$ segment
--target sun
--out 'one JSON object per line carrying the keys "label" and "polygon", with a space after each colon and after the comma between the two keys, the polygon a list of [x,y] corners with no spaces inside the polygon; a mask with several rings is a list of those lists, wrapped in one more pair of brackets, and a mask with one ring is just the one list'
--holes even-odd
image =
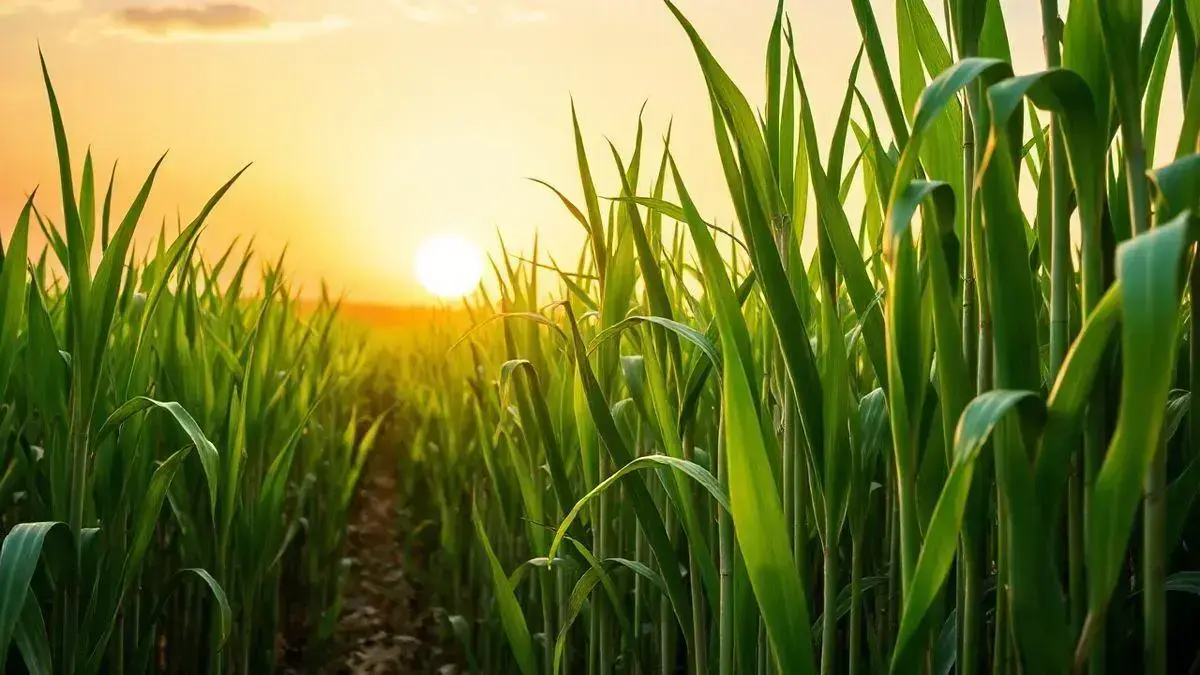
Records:
{"label": "sun", "polygon": [[479,247],[471,241],[458,235],[440,235],[426,239],[418,248],[415,257],[415,273],[420,284],[431,294],[448,299],[459,298],[473,291],[480,282],[484,267],[484,256]]}

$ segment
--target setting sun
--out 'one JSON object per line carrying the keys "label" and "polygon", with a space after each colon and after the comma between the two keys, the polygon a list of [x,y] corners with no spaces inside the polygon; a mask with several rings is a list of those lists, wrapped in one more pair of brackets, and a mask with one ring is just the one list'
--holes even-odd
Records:
{"label": "setting sun", "polygon": [[429,292],[442,298],[459,298],[471,292],[480,282],[483,270],[483,254],[477,245],[461,236],[453,235],[443,235],[426,239],[418,248],[415,259],[415,273],[420,284]]}

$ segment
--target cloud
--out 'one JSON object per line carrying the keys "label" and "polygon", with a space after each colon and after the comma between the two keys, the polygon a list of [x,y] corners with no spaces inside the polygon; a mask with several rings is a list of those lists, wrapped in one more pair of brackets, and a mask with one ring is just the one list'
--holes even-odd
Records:
{"label": "cloud", "polygon": [[504,20],[509,23],[520,24],[527,24],[543,22],[549,20],[549,12],[544,9],[538,8],[525,8],[511,7],[505,11]]}
{"label": "cloud", "polygon": [[203,5],[195,7],[176,6],[172,7],[132,7],[117,11],[111,17],[115,23],[153,35],[167,35],[180,32],[207,33],[240,32],[262,30],[271,26],[271,18],[262,10],[246,5],[225,3]]}
{"label": "cloud", "polygon": [[440,24],[449,23],[476,16],[480,13],[479,7],[471,2],[461,2],[457,0],[396,0],[406,18],[415,22],[429,24]]}
{"label": "cloud", "polygon": [[191,6],[184,5],[166,6],[133,6],[103,16],[95,27],[100,34],[152,41],[218,40],[228,41],[290,41],[332,32],[346,28],[350,22],[344,17],[332,15],[317,19],[290,21],[280,20],[254,6],[233,2],[214,2]]}
{"label": "cloud", "polygon": [[403,6],[402,10],[407,18],[418,23],[434,24],[447,22],[449,16],[445,11],[432,6],[413,4]]}
{"label": "cloud", "polygon": [[72,12],[81,8],[81,0],[0,0],[0,16],[16,14],[28,11],[35,11],[54,14]]}

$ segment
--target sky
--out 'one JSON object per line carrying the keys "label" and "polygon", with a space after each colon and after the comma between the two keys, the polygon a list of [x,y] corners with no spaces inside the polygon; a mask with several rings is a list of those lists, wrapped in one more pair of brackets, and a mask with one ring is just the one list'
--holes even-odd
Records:
{"label": "sky", "polygon": [[[607,138],[628,156],[642,104],[652,164],[669,121],[673,122],[672,150],[703,213],[728,222],[727,198],[711,136],[711,118],[703,80],[689,44],[665,4],[652,0],[0,0],[0,228],[6,238],[28,191],[41,184],[39,203],[49,213],[59,212],[51,125],[36,54],[41,45],[62,107],[77,173],[89,145],[102,175],[118,160],[116,203],[122,210],[159,154],[169,151],[137,241],[144,246],[157,232],[159,219],[190,221],[211,192],[246,163],[254,163],[214,213],[202,242],[210,256],[252,236],[260,256],[273,259],[286,247],[291,281],[312,295],[322,279],[357,301],[394,304],[425,303],[432,299],[414,279],[413,253],[430,235],[457,234],[496,254],[499,234],[513,250],[530,250],[536,231],[543,249],[572,265],[584,233],[553,195],[527,178],[547,179],[574,199],[580,196],[569,110],[574,99],[601,192],[616,193]],[[819,131],[832,125],[861,39],[849,2],[795,0],[788,5]],[[764,100],[764,49],[774,9],[774,0],[681,0],[677,2],[752,103]],[[1017,72],[1039,69],[1042,62],[1037,0],[1004,0]],[[877,15],[887,43],[894,27],[891,2],[877,2]],[[866,66],[859,84],[869,99],[876,93]],[[1178,88],[1169,84],[1164,109],[1179,109],[1169,96]]]}

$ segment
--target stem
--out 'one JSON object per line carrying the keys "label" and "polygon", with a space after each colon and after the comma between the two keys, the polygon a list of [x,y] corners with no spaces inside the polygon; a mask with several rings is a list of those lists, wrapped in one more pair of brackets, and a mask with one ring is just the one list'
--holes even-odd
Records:
{"label": "stem", "polygon": [[[599,610],[597,614],[598,666],[600,673],[610,673],[612,669],[612,659],[614,652],[612,629],[607,602],[603,601],[596,604]],[[608,523],[611,515],[610,493],[606,491],[599,496],[599,518],[596,524],[597,539],[596,554],[597,559],[602,560],[610,556]],[[609,460],[603,456],[600,461],[599,481],[604,481],[610,473]]]}
{"label": "stem", "polygon": [[[708,670],[707,661],[708,654],[706,628],[706,619],[704,610],[705,602],[699,570],[699,564],[695,555],[695,547],[689,542],[688,550],[690,595],[693,608],[693,638],[694,652],[692,672],[698,675],[706,675]],[[684,433],[683,444],[684,458],[693,461],[692,428],[690,425]],[[689,503],[694,511],[696,507],[690,483],[681,488],[681,498]]]}
{"label": "stem", "polygon": [[964,561],[966,544],[963,537],[959,538],[959,547],[956,553],[955,564],[955,629],[957,638],[955,647],[956,651],[956,663],[958,672],[964,670],[960,664],[967,662],[963,658],[963,643],[965,632],[963,625],[965,612],[965,582],[966,566]]}
{"label": "stem", "polygon": [[[1116,403],[1119,399],[1120,378],[1114,371],[1117,350],[1114,345],[1110,345],[1105,359],[1109,374],[1105,385],[1096,387],[1090,405],[1092,438],[1084,440],[1092,442],[1085,446],[1085,485],[1084,506],[1085,514],[1090,512],[1090,497],[1113,430],[1110,423],[1116,416]],[[1080,644],[1083,649],[1077,650],[1076,661],[1086,657],[1088,675],[1103,675],[1107,672],[1106,651],[1108,632],[1106,607],[1090,608],[1082,636],[1090,640],[1090,644]],[[1106,211],[1101,216],[1101,226],[1098,230],[1097,248],[1100,252],[1101,264],[1097,267],[1101,277],[1101,287],[1108,287],[1115,282],[1115,270],[1113,264],[1117,244],[1111,221],[1111,213]]]}
{"label": "stem", "polygon": [[[1144,672],[1154,675],[1166,672],[1166,658],[1164,564],[1166,458],[1165,448],[1159,447],[1144,481],[1143,536],[1143,574],[1145,578],[1143,591],[1144,627]],[[1140,114],[1135,114],[1135,119],[1122,119],[1121,129],[1125,155],[1130,205],[1131,230],[1134,237],[1149,230],[1149,202],[1145,144],[1141,130]],[[1134,107],[1135,113],[1141,113],[1139,105]]]}
{"label": "stem", "polygon": [[1145,479],[1144,488],[1145,493],[1143,531],[1143,573],[1144,579],[1143,598],[1144,626],[1143,647],[1144,655],[1143,672],[1149,675],[1162,675],[1166,673],[1166,603],[1165,580],[1165,530],[1166,450],[1165,443],[1160,445]]}
{"label": "stem", "polygon": [[[1070,257],[1069,204],[1070,183],[1061,120],[1055,115],[1050,122],[1050,156],[1052,216],[1050,339],[1049,363],[1051,379],[1055,379],[1060,371],[1069,345],[1068,324],[1068,295],[1072,286],[1072,270]],[[1067,495],[1068,562],[1068,591],[1072,632],[1077,634],[1086,611],[1085,588],[1083,573],[1083,510],[1079,468],[1081,463],[1080,448],[1072,448]],[[1061,66],[1058,5],[1057,0],[1041,0],[1044,50],[1048,69]]]}
{"label": "stem", "polygon": [[1086,614],[1086,586],[1084,572],[1084,532],[1083,487],[1080,472],[1080,453],[1076,450],[1072,455],[1067,489],[1068,509],[1068,589],[1069,611],[1071,634],[1078,635]]}
{"label": "stem", "polygon": [[862,669],[860,652],[861,634],[861,586],[862,570],[861,535],[852,537],[851,547],[851,600],[849,622],[848,671],[849,675],[859,675]]}
{"label": "stem", "polygon": [[[795,444],[796,431],[791,413],[792,403],[791,385],[784,380],[781,387],[781,415],[783,422],[783,435],[781,447],[782,498],[785,514],[785,519],[794,549],[795,543],[796,501],[794,497],[796,474],[794,467],[796,461]],[[778,372],[784,372],[781,367]]]}
{"label": "stem", "polygon": [[[807,508],[810,498],[807,458],[808,448],[803,434],[794,434],[796,459],[793,464],[794,478],[794,512],[792,548],[797,570],[803,584],[807,587],[809,579],[808,560],[808,545]],[[799,424],[798,413],[793,411],[793,424]]]}
{"label": "stem", "polygon": [[[974,188],[977,160],[974,110],[978,104],[978,90],[973,84],[968,86],[963,133],[964,137],[963,152],[965,194],[964,198],[963,251],[962,274],[963,278],[962,299],[963,312],[962,319],[963,349],[968,378],[975,379],[978,365],[978,344],[969,337],[978,331],[978,311],[973,242],[975,205]],[[964,57],[972,56],[965,52]]]}
{"label": "stem", "polygon": [[758,622],[757,653],[757,672],[761,675],[767,675],[770,667],[769,660],[769,644],[765,629],[765,625],[761,617]]}
{"label": "stem", "polygon": [[978,671],[980,660],[980,638],[982,631],[982,589],[983,581],[982,556],[977,538],[963,538],[963,584],[962,603],[959,608],[962,631],[959,643],[960,647],[959,660],[956,666],[956,672],[960,675],[972,675]]}
{"label": "stem", "polygon": [[[556,567],[554,574],[555,606],[558,608],[559,616],[564,615],[567,610],[567,601],[564,586],[564,576],[562,567]],[[564,645],[564,663],[569,662],[570,654],[569,641],[568,639]],[[640,662],[638,662],[639,668],[636,672],[640,675]]]}
{"label": "stem", "polygon": [[900,567],[901,571],[902,595],[908,589],[915,571],[920,545],[920,534],[916,500],[917,496],[916,473],[916,441],[912,438],[895,440],[895,454],[898,510]]}
{"label": "stem", "polygon": [[[660,594],[659,616],[660,642],[660,672],[664,675],[673,675],[675,671],[675,618],[669,600],[664,594]],[[665,525],[673,542],[676,538],[676,532],[677,528],[674,511],[664,501]]]}
{"label": "stem", "polygon": [[827,535],[828,545],[824,548],[823,613],[821,657],[821,675],[832,675],[835,671],[837,621],[837,588],[838,566],[837,533],[834,529],[832,516],[827,516]]}
{"label": "stem", "polygon": [[[645,654],[640,639],[640,627],[643,623],[644,605],[642,575],[635,575],[634,582],[634,602],[633,623],[635,635],[633,648],[638,658],[635,661],[635,667],[640,673],[641,665],[641,657]],[[635,528],[635,559],[641,562],[645,562],[647,558],[645,549],[646,545],[644,536],[640,528]]]}
{"label": "stem", "polygon": [[[719,535],[719,572],[720,578],[718,671],[720,675],[731,675],[734,671],[733,661],[734,641],[733,557],[734,545],[732,517],[723,509],[717,509]],[[728,475],[724,426],[725,422],[723,414],[718,424],[717,460],[718,479],[722,487],[728,491]]]}
{"label": "stem", "polygon": [[[979,334],[979,317],[973,243],[976,207],[974,189],[977,170],[976,131],[976,112],[980,100],[978,84],[973,83],[968,86],[964,98],[963,133],[963,162],[964,184],[963,208],[962,315],[962,348],[968,378],[975,381],[978,376],[979,340],[972,337]],[[980,604],[981,599],[982,568],[979,551],[981,538],[977,530],[972,534],[972,525],[981,519],[975,515],[983,510],[977,507],[980,497],[976,496],[968,502],[968,511],[961,538],[959,560],[962,565],[960,577],[962,585],[956,617],[958,624],[958,652],[956,660],[956,672],[960,675],[974,675],[979,663],[979,643],[982,632]],[[978,50],[976,37],[960,26],[959,34],[961,57],[968,58],[975,56]],[[982,477],[977,475],[973,483],[972,495],[981,494]]]}
{"label": "stem", "polygon": [[889,500],[888,510],[889,530],[887,539],[888,551],[888,590],[887,619],[884,633],[888,652],[891,651],[898,628],[901,590],[899,578],[899,567],[898,563],[899,553],[898,528],[899,514],[898,499]]}
{"label": "stem", "polygon": [[[1087,620],[1086,575],[1082,562],[1086,548],[1086,532],[1082,525],[1089,518],[1092,489],[1107,446],[1106,387],[1096,386],[1090,396],[1085,416],[1082,460],[1074,463],[1068,490],[1074,489],[1079,492],[1078,497],[1070,496],[1070,508],[1078,507],[1079,533],[1071,532],[1070,547],[1079,547],[1079,568],[1074,567],[1076,561],[1072,559],[1069,574],[1070,610],[1072,633],[1079,636],[1083,630],[1083,623]],[[1105,275],[1105,260],[1110,259],[1102,250],[1105,233],[1111,234],[1111,228],[1104,221],[1103,203],[1089,208],[1080,209],[1081,241],[1081,289],[1083,322],[1087,322],[1099,301],[1103,290],[1108,284]],[[1092,658],[1089,664],[1089,672],[1093,675],[1101,675],[1104,669],[1103,658]],[[1078,479],[1075,473],[1082,473]]]}
{"label": "stem", "polygon": [[73,582],[66,587],[63,648],[63,672],[74,672],[79,628],[79,612],[83,587],[80,574],[82,567],[82,527],[86,503],[89,435],[89,416],[85,408],[82,387],[75,386],[72,393],[69,436],[71,443],[71,468],[69,525],[75,545],[76,559],[75,569],[71,574]]}
{"label": "stem", "polygon": [[978,393],[983,393],[993,389],[993,350],[992,327],[990,311],[986,301],[986,296],[982,291],[979,295],[981,300],[981,310],[979,316],[978,339],[978,356],[977,389]]}
{"label": "stem", "polygon": [[598,637],[599,624],[600,600],[592,604],[589,614],[588,639],[587,673],[594,675],[597,671],[598,647],[599,642]]}
{"label": "stem", "polygon": [[[1139,130],[1131,130],[1128,124],[1122,122],[1122,130],[1130,204],[1131,228],[1133,237],[1149,230],[1149,198],[1146,174],[1146,156],[1143,138]],[[1138,123],[1134,121],[1132,126],[1139,127]]]}
{"label": "stem", "polygon": [[[794,466],[797,461],[796,443],[799,419],[793,414],[793,400],[792,383],[786,375],[785,364],[782,363],[782,351],[777,348],[773,350],[776,355],[778,376],[776,380],[783,426],[781,447],[782,497],[786,523],[792,540],[793,550],[796,550],[797,529],[796,524],[798,502],[794,496],[797,488],[796,481],[797,474]],[[785,269],[791,279],[793,272],[794,262],[791,255],[792,248],[791,241],[792,231],[790,227],[781,229],[775,240]]]}
{"label": "stem", "polygon": [[555,634],[554,627],[555,623],[552,611],[550,579],[546,569],[539,576],[539,592],[541,603],[544,636],[543,645],[543,671],[548,675],[555,675],[553,671],[553,663],[554,643],[550,636]]}
{"label": "stem", "polygon": [[999,675],[1009,673],[1010,644],[1008,626],[1008,596],[1007,585],[1008,571],[1006,562],[1007,556],[1006,516],[1002,498],[997,498],[996,555],[997,575],[995,597],[994,656],[993,673]]}

